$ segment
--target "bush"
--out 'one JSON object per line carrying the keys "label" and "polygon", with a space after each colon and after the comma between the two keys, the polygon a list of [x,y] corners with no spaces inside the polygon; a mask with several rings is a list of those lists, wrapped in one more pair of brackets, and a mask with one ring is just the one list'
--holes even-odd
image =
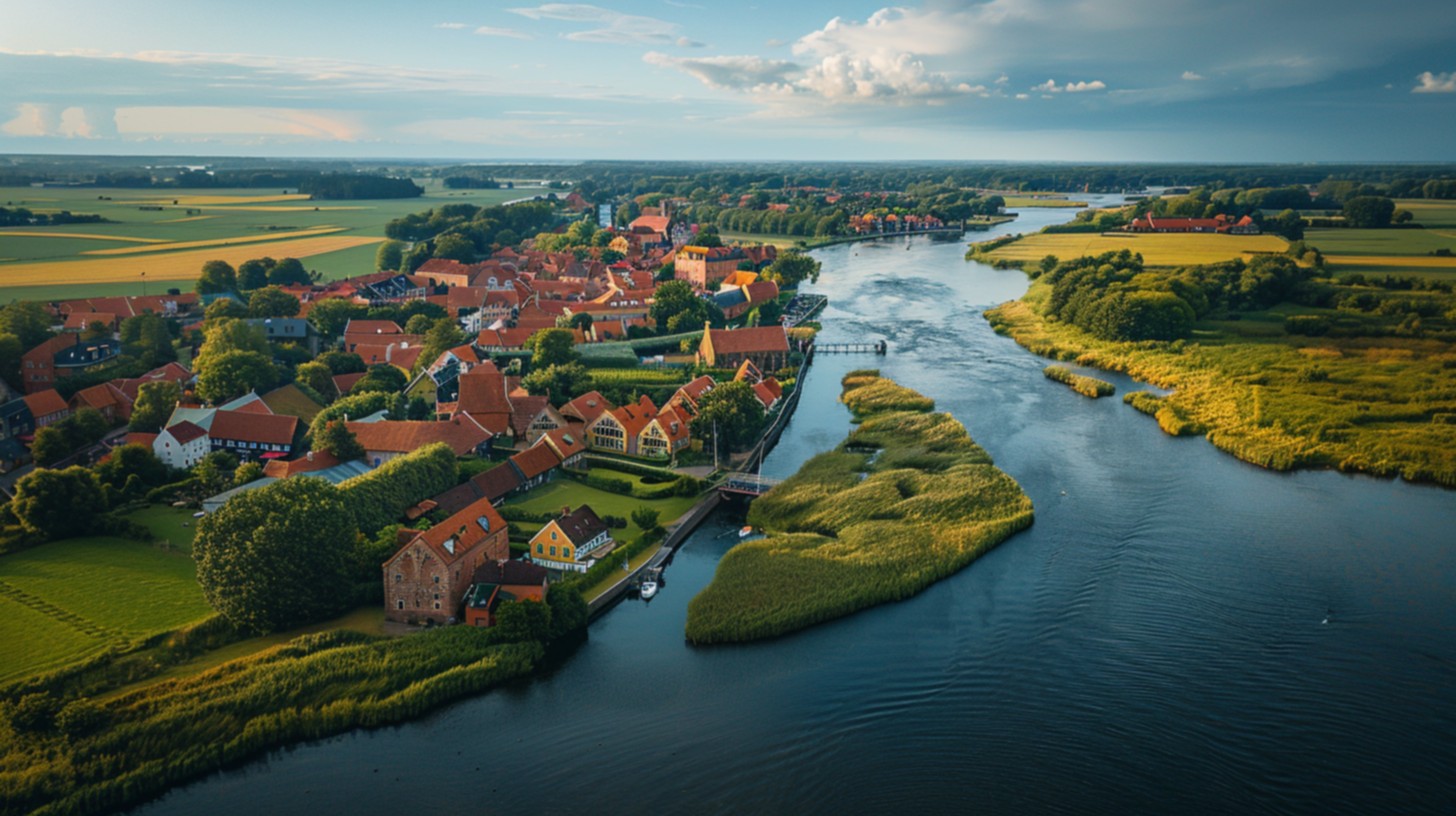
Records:
{"label": "bush", "polygon": [[369,473],[347,480],[338,486],[346,507],[352,512],[360,531],[366,535],[372,535],[388,524],[401,518],[407,508],[457,485],[455,456],[446,444],[436,443],[389,461]]}

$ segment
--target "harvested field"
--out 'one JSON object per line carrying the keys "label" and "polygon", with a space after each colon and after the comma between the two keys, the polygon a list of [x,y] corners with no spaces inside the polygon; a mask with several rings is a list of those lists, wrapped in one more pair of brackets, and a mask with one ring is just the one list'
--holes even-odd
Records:
{"label": "harvested field", "polygon": [[128,242],[149,244],[166,243],[165,239],[133,237],[85,233],[0,229],[0,238],[13,237],[59,238],[68,239],[83,239],[122,242]]}
{"label": "harvested field", "polygon": [[148,281],[191,281],[196,279],[204,262],[211,260],[223,260],[235,266],[247,260],[263,256],[305,258],[345,249],[374,244],[383,241],[383,237],[331,235],[192,250],[164,254],[42,263],[19,263],[0,266],[0,287],[131,282],[139,280],[144,272]]}
{"label": "harvested field", "polygon": [[1125,248],[1142,255],[1147,266],[1179,266],[1214,263],[1247,257],[1256,253],[1283,253],[1289,245],[1282,238],[1272,235],[1235,236],[1231,235],[1193,233],[1173,234],[1099,234],[1072,233],[1068,234],[1036,234],[1024,237],[985,255],[991,259],[1018,262],[1035,262],[1050,254],[1064,259],[1096,255]]}

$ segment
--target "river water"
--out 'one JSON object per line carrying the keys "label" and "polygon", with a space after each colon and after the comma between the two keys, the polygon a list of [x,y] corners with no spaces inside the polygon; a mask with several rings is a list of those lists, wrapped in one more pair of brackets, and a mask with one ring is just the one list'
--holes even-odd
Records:
{"label": "river water", "polygon": [[[887,338],[887,357],[820,356],[808,377],[798,413],[763,470],[780,477],[844,438],[849,417],[837,400],[841,375],[872,364],[951,411],[1034,499],[1037,522],[957,574],[905,602],[883,606],[779,640],[734,647],[692,648],[682,640],[687,601],[707,583],[742,520],[726,512],[710,520],[679,552],[656,599],[624,602],[592,626],[588,640],[539,678],[456,704],[416,722],[295,747],[171,792],[138,814],[363,814],[648,812],[853,813],[894,811],[1059,813],[1318,812],[1453,812],[1456,795],[1456,492],[1326,472],[1271,474],[1218,452],[1202,439],[1172,438],[1116,398],[1091,401],[1041,377],[1045,362],[990,331],[980,312],[1025,291],[1025,276],[962,261],[963,243],[921,237],[822,249],[825,341]],[[1035,230],[1070,213],[1033,209],[1001,232]],[[1124,392],[1139,386],[1123,377],[1102,375]]]}

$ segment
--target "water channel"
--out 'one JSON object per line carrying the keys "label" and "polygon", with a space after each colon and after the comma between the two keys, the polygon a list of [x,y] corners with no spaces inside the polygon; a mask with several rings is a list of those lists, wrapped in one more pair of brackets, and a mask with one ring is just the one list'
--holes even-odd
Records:
{"label": "water channel", "polygon": [[[841,374],[872,364],[950,410],[1034,499],[1037,522],[961,572],[908,601],[878,608],[780,640],[735,647],[692,648],[682,640],[687,601],[707,583],[741,521],[726,513],[708,521],[680,550],[656,599],[623,603],[593,625],[588,640],[541,677],[456,704],[416,722],[295,747],[183,787],[135,811],[149,815],[349,812],[355,814],[661,812],[854,813],[901,810],[1043,813],[1210,812],[1450,812],[1456,790],[1456,492],[1321,471],[1280,475],[1240,463],[1197,438],[1171,438],[1118,399],[1088,400],[1040,376],[1045,362],[990,331],[980,312],[1025,290],[1025,276],[963,261],[964,243],[919,237],[822,249],[825,341],[888,339],[887,358],[821,356],[808,377],[798,413],[763,470],[778,477],[843,439],[849,415],[836,401]],[[1032,210],[989,236],[1066,219],[1072,211]],[[1120,394],[1138,385],[1113,375]]]}

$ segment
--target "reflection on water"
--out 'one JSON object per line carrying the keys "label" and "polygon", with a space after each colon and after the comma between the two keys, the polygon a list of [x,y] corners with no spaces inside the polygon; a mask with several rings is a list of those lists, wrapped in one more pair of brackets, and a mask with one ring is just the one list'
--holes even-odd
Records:
{"label": "reflection on water", "polygon": [[[696,650],[682,641],[686,605],[738,537],[732,511],[711,520],[680,551],[653,602],[625,602],[592,627],[590,637],[544,677],[453,706],[415,723],[302,746],[184,788],[140,810],[149,813],[311,813],[323,808],[369,814],[616,811],[863,812],[878,808],[1000,812],[1435,811],[1456,799],[1450,768],[1456,759],[1456,633],[1450,607],[1456,592],[1456,495],[1438,489],[1329,473],[1274,474],[1240,463],[1198,439],[1174,439],[1117,400],[1088,400],[1040,376],[1044,362],[988,330],[980,310],[1024,292],[1024,275],[963,262],[963,245],[919,238],[907,253],[901,241],[823,249],[826,341],[889,338],[888,357],[822,356],[807,379],[799,411],[763,473],[787,476],[808,456],[836,445],[849,427],[837,380],[852,367],[877,366],[955,414],[1036,502],[1037,522],[966,569],[913,598],[771,642]],[[1013,229],[1026,232],[1069,214],[1036,211]],[[1124,392],[1136,385],[1104,374]]]}

